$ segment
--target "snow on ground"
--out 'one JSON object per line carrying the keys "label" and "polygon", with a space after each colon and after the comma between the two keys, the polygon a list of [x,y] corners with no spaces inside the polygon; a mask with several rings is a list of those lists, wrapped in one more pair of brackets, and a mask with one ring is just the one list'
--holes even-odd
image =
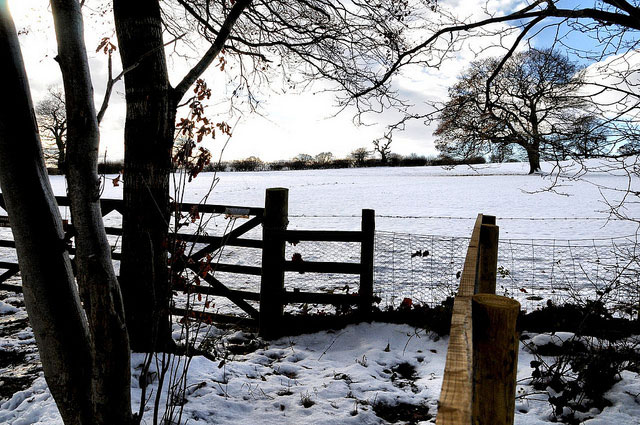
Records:
{"label": "snow on ground", "polygon": [[[191,363],[182,419],[183,423],[222,424],[245,424],[272,423],[295,424],[387,424],[374,412],[386,405],[414,405],[423,407],[420,423],[434,423],[448,341],[406,325],[365,323],[349,326],[344,329],[279,339],[249,354],[230,356],[224,363],[196,356]],[[43,377],[38,377],[30,388],[19,392],[0,405],[0,422],[9,425],[36,424],[62,424]],[[585,424],[637,424],[640,416],[640,381],[636,374],[624,371],[619,382],[606,394],[612,405],[601,412],[591,412],[595,418],[587,420]],[[550,405],[539,394],[517,398],[515,423],[521,425],[546,424],[552,422]],[[531,375],[530,361],[535,358],[520,346],[517,394],[532,393],[528,385]],[[138,410],[141,393],[139,381],[145,356],[137,354],[132,357],[132,391],[134,412]],[[249,337],[241,331],[226,335],[227,340],[237,342]],[[152,423],[153,410],[151,401],[144,410],[144,423]],[[158,380],[154,376],[151,388],[155,393]],[[162,398],[160,405],[164,405],[166,398]]]}
{"label": "snow on ground", "polygon": [[[271,187],[289,187],[290,227],[298,228],[358,230],[360,225],[361,210],[367,208],[376,210],[376,230],[421,234],[469,237],[477,213],[493,214],[498,217],[501,239],[530,238],[570,239],[626,236],[635,233],[636,228],[632,223],[617,221],[606,222],[606,207],[597,185],[618,188],[627,187],[627,176],[594,171],[579,180],[559,179],[557,190],[568,196],[547,192],[530,193],[548,188],[553,179],[547,176],[527,175],[528,165],[523,163],[477,165],[476,167],[458,166],[451,169],[440,167],[388,167],[266,172],[231,172],[217,173],[219,181],[206,203],[263,207],[265,189]],[[203,173],[186,186],[185,201],[199,202],[208,192],[215,174]],[[107,198],[122,198],[122,185],[114,187],[107,179],[103,196]],[[66,195],[66,189],[63,176],[51,176],[55,195]],[[532,221],[524,218],[588,218],[599,220],[568,220]],[[626,212],[631,216],[640,217],[640,206],[635,204]],[[621,195],[605,190],[607,196],[613,200]],[[550,172],[553,164],[543,163],[543,170]],[[594,170],[599,163],[591,161],[587,163]],[[632,187],[640,190],[640,182],[633,182]],[[224,219],[217,224],[224,226]]]}
{"label": "snow on ground", "polygon": [[10,304],[0,301],[0,315],[13,314],[19,312],[18,308],[15,307]]}
{"label": "snow on ground", "polygon": [[[545,192],[532,193],[549,186],[549,177],[525,175],[527,164],[502,164],[448,169],[439,167],[386,168],[240,173],[217,173],[220,180],[208,202],[227,205],[260,206],[264,204],[264,190],[269,187],[288,187],[290,191],[289,209],[292,228],[327,229],[359,229],[362,208],[376,209],[376,229],[395,232],[468,237],[478,212],[497,215],[502,239],[517,238],[575,239],[624,236],[635,233],[636,227],[628,222],[605,220],[607,216],[598,186],[626,187],[626,177],[592,171],[584,180],[561,179],[560,190],[569,196]],[[426,406],[432,419],[423,418],[425,423],[433,423],[442,379],[447,342],[407,325],[364,323],[333,332],[322,332],[277,340],[250,353],[228,357],[223,364],[198,357],[191,364],[183,418],[191,423],[220,424],[258,423],[369,424],[385,423],[374,411],[374,406],[406,404]],[[57,424],[61,422],[44,380],[41,376],[27,389],[0,403],[0,424]],[[637,424],[640,416],[640,379],[637,374],[625,371],[606,397],[614,404],[586,423],[595,424]],[[517,400],[516,423],[525,425],[551,422],[551,406],[539,396],[532,395]],[[532,355],[521,347],[519,358],[519,393],[530,393]],[[213,182],[213,174],[204,173],[187,187],[185,201],[199,202]],[[139,379],[142,356],[135,355],[132,360],[133,408],[137,410],[140,396]],[[0,349],[21,350],[20,337],[0,337]],[[121,186],[113,187],[107,178],[103,198],[122,197]],[[0,301],[0,315],[23,314],[24,310]],[[51,178],[56,195],[64,195],[66,191],[63,177],[55,176]],[[538,336],[538,341],[559,341],[568,335]],[[238,331],[223,338],[239,341],[248,336]],[[635,217],[640,216],[639,206],[631,205],[627,213]],[[107,225],[115,225],[119,220],[117,214],[109,214]],[[146,410],[143,423],[152,423],[151,412]],[[227,224],[220,218],[211,225],[222,228]],[[29,341],[30,330],[23,330],[22,336]],[[219,335],[225,332],[212,328],[211,335]],[[549,172],[552,166],[545,164],[542,169]],[[542,221],[530,219],[563,218]]]}

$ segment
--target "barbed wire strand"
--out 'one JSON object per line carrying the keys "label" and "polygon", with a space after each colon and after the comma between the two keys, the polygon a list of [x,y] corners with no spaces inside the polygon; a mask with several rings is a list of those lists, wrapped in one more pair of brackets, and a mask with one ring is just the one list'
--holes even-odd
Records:
{"label": "barbed wire strand", "polygon": [[[590,221],[594,220],[603,221],[631,221],[640,220],[640,218],[630,217],[631,218],[608,217],[506,217],[496,216],[497,220],[528,221]],[[417,215],[394,215],[376,214],[376,218],[409,219],[427,219],[450,220],[476,220],[477,217],[443,216]],[[361,215],[356,214],[348,215],[335,214],[327,215],[303,214],[289,214],[288,216],[292,218],[361,218]]]}

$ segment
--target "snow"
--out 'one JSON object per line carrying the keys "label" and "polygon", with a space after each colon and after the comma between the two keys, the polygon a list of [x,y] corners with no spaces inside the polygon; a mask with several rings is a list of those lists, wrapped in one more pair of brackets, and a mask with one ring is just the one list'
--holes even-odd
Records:
{"label": "snow", "polygon": [[[609,221],[601,193],[613,200],[618,195],[601,187],[626,187],[626,176],[593,171],[580,180],[560,178],[562,195],[540,190],[550,185],[550,175],[526,176],[527,164],[493,164],[471,168],[463,165],[448,170],[440,167],[386,168],[239,173],[217,173],[220,179],[207,203],[262,207],[267,187],[288,187],[290,191],[289,208],[291,228],[355,230],[359,228],[362,208],[376,209],[376,229],[391,232],[468,237],[477,213],[497,214],[501,239],[587,239],[620,237],[636,233],[636,224],[623,221]],[[209,360],[203,357],[194,357],[189,368],[183,422],[210,424],[266,423],[360,424],[386,423],[373,412],[374,405],[403,403],[426,406],[434,421],[441,386],[448,340],[408,325],[363,323],[336,330],[283,338],[260,346],[253,352]],[[0,424],[62,424],[43,377],[38,377],[30,387],[0,404]],[[605,395],[612,404],[601,412],[593,412],[587,424],[637,424],[640,416],[640,378],[634,373],[623,370],[620,381]],[[535,358],[521,345],[519,352],[518,380],[515,423],[521,425],[552,423],[551,408],[544,395],[532,394],[530,362]],[[202,332],[224,347],[234,342],[252,340],[253,335],[240,331],[229,332],[212,327]],[[199,202],[214,180],[214,174],[204,173],[187,186],[185,201]],[[138,410],[141,396],[139,381],[144,355],[132,356],[132,396],[134,412]],[[537,345],[560,344],[574,335],[558,331],[554,334],[531,335],[530,343]],[[33,334],[26,329],[13,339],[1,338],[2,348],[18,349],[22,344],[33,343]],[[107,177],[103,197],[120,198],[122,186],[114,187]],[[24,310],[13,306],[0,300],[0,315],[24,314]],[[53,176],[51,180],[56,195],[65,195],[66,189],[63,177]],[[404,379],[397,372],[399,366],[416,369],[413,379]],[[212,231],[224,228],[227,223],[222,217],[211,220]],[[120,217],[113,212],[105,220],[107,225],[118,225]],[[640,207],[632,203],[626,213],[640,218]],[[146,405],[143,423],[152,423],[152,407]],[[180,329],[176,323],[174,337],[180,338]],[[155,379],[150,385],[155,394],[158,385]],[[544,163],[543,170],[550,173],[552,166]],[[306,408],[303,401],[314,403]]]}
{"label": "snow", "polygon": [[30,388],[18,392],[9,400],[0,405],[0,422],[9,425],[30,425],[28,424],[57,425],[63,423],[58,412],[55,402],[48,388],[44,377],[40,376],[33,383]]}
{"label": "snow", "polygon": [[[435,417],[444,368],[447,340],[406,325],[375,323],[362,323],[341,329],[278,339],[252,353],[228,357],[222,365],[221,360],[211,361],[203,357],[194,357],[188,371],[188,386],[182,421],[207,424],[270,423],[357,424],[385,424],[372,410],[376,404],[399,404],[426,405],[433,418],[422,423],[432,423]],[[41,376],[27,390],[21,391],[0,405],[0,422],[10,425],[25,424],[61,424],[55,404]],[[606,394],[612,404],[585,424],[636,424],[640,413],[640,380],[636,373],[622,371],[621,380]],[[551,422],[551,407],[540,395],[517,399],[515,423],[521,425],[546,424]],[[517,395],[532,391],[527,384],[532,370],[528,364],[535,358],[520,345]],[[138,411],[141,392],[139,385],[141,366],[146,359],[141,353],[132,356],[132,394],[134,411]],[[405,363],[415,367],[415,379],[405,380],[393,371]],[[144,408],[144,423],[152,423],[152,402]],[[228,340],[238,340],[250,336],[236,333],[226,336]],[[155,375],[150,388],[155,395],[157,380]],[[305,408],[302,402],[306,397],[314,404]]]}
{"label": "snow", "polygon": [[[545,304],[548,299],[560,304],[566,300],[566,287],[592,292],[618,270],[618,253],[633,242],[638,225],[632,221],[610,220],[605,201],[614,202],[622,193],[607,188],[640,188],[638,182],[619,172],[605,172],[602,161],[590,160],[585,162],[588,172],[576,180],[580,168],[567,162],[560,177],[553,173],[555,164],[542,163],[542,175],[527,175],[527,164],[517,163],[446,167],[389,167],[291,171],[203,173],[185,186],[184,201],[199,202],[213,189],[206,203],[260,207],[264,205],[265,190],[270,187],[289,187],[289,229],[360,230],[362,209],[370,208],[376,211],[376,288],[383,289],[381,307],[397,305],[405,296],[423,304],[436,305],[454,291],[463,262],[468,238],[478,213],[495,214],[500,230],[500,265],[505,273],[498,276],[499,293],[517,298],[527,311]],[[295,246],[287,245],[286,259],[299,252],[306,261],[325,261],[358,262],[359,244],[303,243]],[[312,283],[305,274],[287,273],[287,289],[332,291],[357,285],[357,278],[346,275],[317,275]],[[249,266],[260,266],[260,253],[242,248],[226,247],[220,261]],[[221,216],[207,216],[206,233],[222,235],[229,226],[242,224],[244,220],[230,221]],[[242,279],[221,273],[222,282],[233,281],[234,289],[256,292],[259,286],[259,279],[249,276]],[[103,198],[118,198],[122,197],[122,185],[114,186],[106,176]],[[52,176],[55,194],[60,195],[67,193],[63,176]],[[640,204],[628,201],[626,213],[632,217],[640,217]],[[104,221],[108,226],[119,226],[121,218],[117,212],[111,212]],[[417,249],[428,249],[430,256],[418,259],[410,256]],[[227,313],[232,306],[217,301],[218,312]],[[259,227],[246,234],[250,238],[261,238]],[[122,240],[117,236],[110,236],[111,243],[118,244]],[[452,264],[446,269],[437,269],[437,264]],[[554,183],[557,194],[547,190]],[[193,226],[180,231],[193,231]],[[174,199],[182,195],[174,192]],[[581,267],[573,267],[577,260]]]}
{"label": "snow", "polygon": [[[413,404],[428,402],[430,411],[434,412],[441,383],[441,374],[444,367],[443,354],[446,350],[446,340],[435,341],[430,336],[407,325],[369,324],[352,325],[340,331],[332,331],[279,339],[253,353],[227,360],[224,367],[203,358],[194,358],[190,371],[190,383],[199,387],[190,396],[185,406],[184,417],[218,424],[294,422],[325,424],[362,423],[382,423],[372,411],[372,404],[403,402]],[[408,384],[403,387],[391,381],[392,370],[404,362],[416,367],[415,389]],[[310,407],[304,407],[301,401],[308,397],[314,404]],[[357,403],[358,414],[352,416]],[[135,359],[141,364],[141,356]]]}
{"label": "snow", "polygon": [[637,424],[640,419],[640,381],[637,374],[627,371],[622,371],[621,376],[621,381],[615,384],[611,390],[607,392],[606,398],[612,402],[613,406],[605,408],[602,413],[596,417],[585,422],[590,425],[628,424]]}
{"label": "snow", "polygon": [[[628,182],[626,176],[599,171],[599,162],[591,160],[586,164],[592,171],[576,181],[571,172],[558,180],[556,189],[561,195],[545,190],[556,180],[553,174],[527,176],[528,165],[523,163],[491,164],[476,166],[457,166],[451,169],[442,167],[388,167],[290,171],[202,173],[185,187],[184,201],[197,203],[208,194],[215,176],[219,179],[207,201],[214,204],[260,207],[264,205],[265,189],[272,187],[289,187],[290,228],[358,230],[360,226],[361,209],[376,210],[376,230],[420,234],[468,237],[478,213],[497,215],[501,239],[576,239],[611,238],[634,234],[637,226],[630,222],[606,220],[608,216],[600,187],[625,188]],[[107,176],[102,198],[122,198],[122,185],[113,186]],[[66,196],[64,176],[51,176],[55,195]],[[627,212],[631,217],[640,217],[640,206],[632,204]],[[603,193],[610,200],[619,199],[620,194],[603,188]],[[543,163],[541,168],[549,174],[553,170],[553,164]],[[108,215],[114,224],[120,219],[116,212]],[[225,220],[217,220],[212,226],[225,227]],[[640,182],[633,181],[630,187],[640,191]],[[564,218],[560,220],[538,221],[545,218]],[[563,164],[571,171],[570,164]]]}
{"label": "snow", "polygon": [[569,340],[575,336],[575,334],[570,332],[555,332],[557,333],[549,334],[544,333],[535,336],[531,339],[531,343],[537,346],[542,346],[551,344],[560,347],[564,344],[565,341]]}
{"label": "snow", "polygon": [[0,315],[13,314],[19,311],[17,308],[9,304],[2,301],[0,301]]}

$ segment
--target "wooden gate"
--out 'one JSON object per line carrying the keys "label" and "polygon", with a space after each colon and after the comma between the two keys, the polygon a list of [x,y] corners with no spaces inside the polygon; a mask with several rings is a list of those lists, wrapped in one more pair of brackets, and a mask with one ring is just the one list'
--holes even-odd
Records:
{"label": "wooden gate", "polygon": [[[189,254],[181,254],[179,261],[172,261],[172,267],[191,270],[209,285],[185,287],[175,283],[173,289],[227,298],[249,316],[249,322],[259,323],[261,332],[264,336],[275,336],[280,328],[284,305],[291,303],[306,303],[342,305],[357,304],[360,312],[369,312],[373,298],[373,267],[375,219],[373,210],[363,210],[362,229],[354,231],[287,230],[288,218],[288,190],[281,188],[267,189],[265,207],[244,207],[204,204],[182,203],[175,206],[175,213],[202,214],[222,214],[228,217],[247,218],[246,222],[222,236],[213,236],[202,234],[170,233],[171,241],[198,244],[199,249]],[[295,263],[285,258],[284,247],[286,242],[291,240],[354,242],[361,243],[360,263],[316,262]],[[285,271],[302,271],[312,273],[333,273],[359,275],[360,283],[357,295],[334,294],[313,292],[285,291]],[[251,266],[210,261],[211,256],[225,246],[261,249],[261,266]],[[216,277],[216,272],[261,276],[260,292],[232,289]],[[18,273],[19,269],[17,262],[0,261],[0,270],[5,270],[0,276],[0,289],[21,292],[21,285],[5,283],[8,279]],[[101,199],[103,218],[113,210],[122,214],[124,203],[119,199]],[[72,224],[64,223],[65,237],[70,255],[74,254],[73,240],[74,230]],[[216,321],[238,321],[238,318],[203,312],[196,315]],[[262,224],[262,239],[243,238],[247,233]],[[105,226],[107,235],[122,235],[122,228]],[[0,247],[15,248],[15,241],[8,239],[0,239]],[[195,315],[192,311],[176,308],[172,310],[176,315]],[[65,197],[55,197],[59,206],[69,206],[69,199]],[[10,227],[9,217],[0,217],[0,227]],[[260,312],[247,301],[260,302]],[[113,260],[121,260],[120,252],[112,252]],[[4,199],[0,193],[0,207],[5,208]],[[202,264],[211,263],[212,267],[203,268]]]}
{"label": "wooden gate", "polygon": [[[254,248],[262,249],[262,241],[258,240],[239,238],[244,234],[262,223],[264,209],[204,204],[182,203],[176,206],[176,212],[222,214],[230,216],[254,216],[251,219],[229,233],[221,237],[204,235],[177,233],[170,234],[171,239],[180,241],[207,245],[193,254],[184,257],[182,262],[190,269],[197,273],[200,260],[226,245]],[[259,299],[259,293],[250,294],[232,290],[220,282],[214,275],[215,270],[233,273],[239,273],[259,276],[262,270],[258,267],[251,267],[218,263],[214,269],[200,276],[211,286],[204,291],[213,295],[226,297],[237,305],[254,319],[258,319],[258,311],[246,302],[244,298]],[[0,270],[5,270],[0,276],[0,289],[21,292],[21,286],[5,282],[20,271],[17,262],[0,261]],[[101,208],[103,218],[114,210],[122,214],[124,206],[123,201],[118,199],[101,199]],[[75,250],[73,243],[74,233],[73,225],[63,219],[63,225],[69,254],[74,256]],[[122,228],[105,226],[106,234],[122,236]],[[67,207],[71,204],[67,197],[57,196],[56,201],[59,207]],[[15,241],[7,239],[0,239],[0,247],[15,248]],[[9,217],[0,215],[0,227],[10,227]],[[118,252],[112,252],[112,260],[120,260],[122,254]],[[0,193],[0,207],[5,208],[5,201]]]}
{"label": "wooden gate", "polygon": [[[189,243],[207,244],[203,247],[188,255],[183,255],[180,260],[181,268],[187,268],[195,273],[210,286],[198,286],[187,288],[174,284],[174,290],[185,290],[190,292],[227,298],[256,321],[260,318],[258,310],[249,304],[246,300],[260,301],[260,293],[254,292],[231,289],[214,276],[216,272],[222,272],[258,276],[262,275],[262,267],[231,264],[216,262],[204,269],[201,265],[211,263],[205,260],[225,246],[230,246],[263,249],[263,240],[240,238],[245,234],[263,223],[264,208],[211,205],[207,204],[192,204],[184,203],[179,206],[179,211],[200,214],[223,214],[227,217],[238,217],[249,218],[249,220],[223,236],[214,236],[177,233],[172,235],[177,241]],[[175,308],[174,313],[181,315],[192,315],[192,313],[182,309]],[[226,321],[224,316],[210,313],[209,318]]]}

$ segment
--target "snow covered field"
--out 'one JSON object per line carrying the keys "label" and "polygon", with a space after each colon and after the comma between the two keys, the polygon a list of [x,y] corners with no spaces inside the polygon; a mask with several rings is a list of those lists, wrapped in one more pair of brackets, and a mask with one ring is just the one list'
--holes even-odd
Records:
{"label": "snow covered field", "polygon": [[[448,170],[438,167],[348,169],[313,171],[241,173],[222,173],[208,203],[262,207],[267,187],[288,187],[290,191],[289,208],[291,228],[355,230],[359,228],[361,208],[376,209],[376,229],[390,232],[469,237],[477,212],[498,216],[501,239],[542,239],[567,240],[623,237],[635,233],[637,227],[630,222],[609,221],[598,185],[621,188],[628,185],[625,177],[595,172],[578,181],[562,180],[558,189],[570,196],[545,192],[530,194],[549,185],[549,178],[526,175],[527,164],[502,164],[470,168],[465,166]],[[221,424],[289,423],[302,424],[380,424],[385,405],[408,410],[407,405],[421,406],[418,423],[434,423],[442,377],[447,341],[410,326],[373,323],[348,326],[342,330],[280,339],[246,354],[230,355],[223,363],[195,357],[191,365],[183,421],[190,423]],[[38,378],[30,387],[0,404],[0,424],[60,424],[60,420],[43,378]],[[600,412],[592,412],[589,424],[638,424],[640,416],[640,379],[636,373],[623,372],[620,380],[606,395],[613,405]],[[543,395],[534,395],[517,399],[515,423],[523,425],[550,423],[552,409]],[[531,354],[521,345],[519,357],[519,394],[530,394]],[[198,202],[208,191],[214,175],[206,173],[199,176],[187,189],[184,200]],[[22,345],[33,341],[29,330],[0,337],[0,350],[20,350]],[[252,338],[241,331],[227,332],[213,327],[208,333],[228,345],[241,344]],[[132,360],[133,407],[136,412],[140,397],[139,378],[143,357],[136,355]],[[19,313],[7,298],[0,305],[0,318]],[[107,181],[103,198],[121,197],[121,187],[114,187]],[[65,195],[64,178],[53,176],[52,182],[56,195]],[[632,204],[626,212],[631,216],[640,217],[640,206]],[[211,221],[213,229],[227,226],[223,217]],[[116,214],[109,214],[106,224],[113,225],[120,219]],[[152,423],[151,411],[146,410],[143,423]],[[605,195],[620,196],[605,190]]]}
{"label": "snow covered field", "polygon": [[[225,205],[264,206],[265,189],[272,187],[289,187],[289,228],[359,230],[362,208],[375,209],[377,234],[376,247],[375,290],[382,299],[381,307],[397,306],[405,296],[417,302],[435,305],[455,291],[465,254],[469,238],[477,213],[496,215],[500,231],[499,267],[505,272],[499,275],[498,287],[502,294],[518,298],[529,311],[550,298],[563,303],[567,288],[592,291],[618,273],[619,251],[635,243],[636,223],[611,219],[605,201],[614,203],[623,194],[610,189],[640,189],[640,183],[618,173],[602,172],[602,162],[587,161],[588,173],[577,180],[571,178],[579,169],[569,163],[562,164],[566,177],[555,179],[553,164],[543,163],[544,176],[526,174],[528,169],[525,163],[489,164],[482,166],[382,168],[261,172],[202,173],[185,187],[184,201],[199,202],[214,188],[206,202]],[[295,246],[287,245],[287,258],[298,252],[305,261],[326,261],[359,262],[359,245],[346,243],[303,243]],[[311,291],[332,291],[357,285],[357,277],[346,275],[302,275],[287,273],[287,288]],[[222,262],[254,266],[261,266],[258,251],[228,247],[224,250]],[[257,292],[259,287],[258,277],[219,274],[223,282],[232,282],[234,289]],[[222,234],[231,222],[220,216],[211,218],[205,230],[212,234]],[[103,198],[121,198],[122,186],[113,186],[107,178]],[[52,180],[56,194],[65,195],[64,178],[55,175]],[[625,212],[631,217],[640,217],[640,205],[629,202]],[[105,220],[108,225],[119,226],[120,216],[114,211]],[[429,258],[412,258],[416,250],[429,251]],[[256,228],[247,236],[260,239],[260,228]],[[223,301],[216,306],[224,312],[230,311]],[[555,182],[554,192],[545,191]]]}
{"label": "snow covered field", "polygon": [[[608,173],[594,172],[579,181],[561,180],[556,190],[564,195],[546,192],[532,193],[548,188],[552,178],[526,175],[528,165],[520,163],[478,165],[477,167],[459,166],[452,169],[440,167],[373,168],[264,172],[230,172],[218,173],[219,181],[206,203],[247,206],[263,206],[265,189],[271,187],[289,187],[290,227],[297,228],[353,230],[359,228],[362,209],[367,208],[376,210],[376,230],[418,234],[469,237],[477,213],[497,215],[502,239],[573,239],[626,236],[635,233],[635,226],[627,222],[607,221],[606,207],[597,185],[619,188],[627,187],[626,176],[615,176]],[[214,174],[202,173],[187,186],[184,201],[197,202],[208,193]],[[115,187],[107,181],[103,198],[121,198],[122,186]],[[66,195],[63,176],[51,176],[56,195]],[[628,214],[636,217],[640,216],[640,206],[636,205]],[[606,190],[604,194],[614,200],[621,195]],[[552,171],[552,165],[543,163],[543,171]],[[573,220],[554,220],[538,221],[547,218],[570,218]],[[631,188],[640,189],[640,182],[634,181]]]}

